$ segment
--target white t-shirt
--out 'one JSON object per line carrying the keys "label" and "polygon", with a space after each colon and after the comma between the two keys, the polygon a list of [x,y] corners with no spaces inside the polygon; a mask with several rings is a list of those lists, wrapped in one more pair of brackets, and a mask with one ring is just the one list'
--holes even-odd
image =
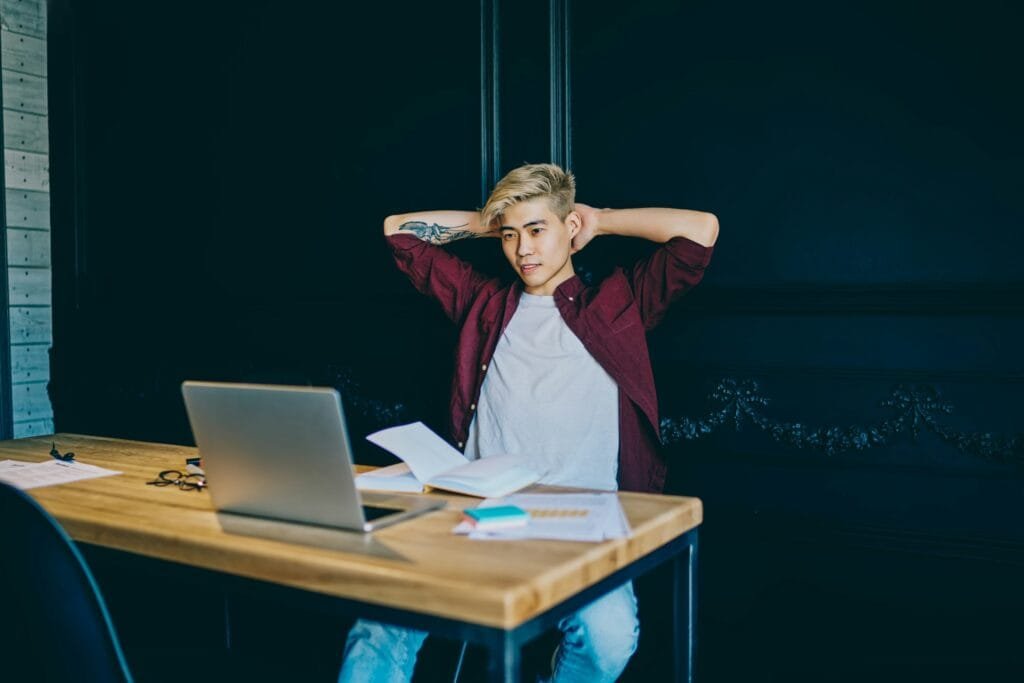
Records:
{"label": "white t-shirt", "polygon": [[469,431],[465,454],[470,459],[502,454],[514,454],[528,457],[533,467],[544,474],[541,483],[616,491],[619,443],[618,388],[615,382],[588,352],[562,319],[552,296],[536,296],[523,292],[515,313],[501,336],[488,369]]}

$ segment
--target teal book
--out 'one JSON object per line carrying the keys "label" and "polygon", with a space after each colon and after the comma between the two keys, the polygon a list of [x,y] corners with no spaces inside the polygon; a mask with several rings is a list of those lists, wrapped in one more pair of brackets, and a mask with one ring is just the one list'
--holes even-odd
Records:
{"label": "teal book", "polygon": [[520,507],[509,505],[472,508],[464,511],[465,517],[476,529],[504,528],[527,525],[530,515]]}

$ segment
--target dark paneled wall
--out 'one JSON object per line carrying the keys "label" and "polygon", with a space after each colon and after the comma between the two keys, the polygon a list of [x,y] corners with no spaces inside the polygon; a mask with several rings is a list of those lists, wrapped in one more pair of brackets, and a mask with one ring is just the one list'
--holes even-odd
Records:
{"label": "dark paneled wall", "polygon": [[[524,161],[567,159],[578,177],[580,200],[604,206],[673,205],[714,211],[723,233],[705,283],[674,311],[650,341],[665,416],[697,419],[720,407],[708,394],[724,379],[758,383],[753,407],[778,433],[728,418],[707,437],[672,442],[670,489],[705,499],[701,665],[706,680],[1007,680],[1022,671],[1010,650],[1020,636],[1021,494],[1022,291],[1022,162],[1019,9],[987,0],[954,11],[923,3],[586,2],[530,2],[401,4],[354,8],[327,3],[283,13],[280,4],[229,2],[155,8],[127,2],[54,2],[51,35],[55,299],[52,395],[57,429],[189,442],[177,385],[186,378],[326,383],[443,428],[452,338],[447,321],[396,274],[379,235],[383,216],[408,209],[480,207],[482,183]],[[938,397],[950,413],[919,403],[917,441],[908,422],[868,449],[844,449],[841,442],[899,415],[899,406],[880,405],[901,385],[905,396]],[[590,245],[577,263],[594,276],[645,254],[651,245],[609,238]],[[454,247],[487,271],[505,273],[497,250],[478,242]],[[964,451],[928,427],[926,417],[958,433],[994,435]],[[798,434],[830,426],[834,449],[802,445]],[[366,402],[350,411],[357,435],[378,425]],[[652,610],[641,651],[658,652],[663,632]],[[650,653],[630,674],[647,680],[658,671]],[[1002,450],[984,446],[1019,435]]]}
{"label": "dark paneled wall", "polygon": [[[1024,592],[1015,578],[1024,539],[1016,522],[1021,495],[1022,289],[1020,246],[1024,96],[1012,85],[1023,54],[1011,37],[1020,12],[992,2],[953,11],[917,3],[672,3],[651,0],[609,14],[574,4],[572,66],[574,164],[584,200],[614,205],[661,203],[714,210],[724,229],[704,285],[651,336],[664,415],[698,418],[721,406],[707,397],[723,378],[755,383],[768,405],[748,404],[778,430],[779,440],[749,418],[729,419],[708,437],[674,444],[670,488],[699,495],[706,501],[703,653],[712,680],[895,680],[938,679],[1011,680],[1022,671],[1011,652]],[[843,437],[871,439],[871,427],[893,422],[901,407],[880,405],[902,386],[903,394],[949,405],[951,414],[920,406],[916,441],[910,420],[881,446],[843,450]],[[928,426],[926,416],[949,430],[1017,439],[991,458],[955,447]],[[583,255],[600,266],[643,248],[608,242]],[[801,433],[831,426],[836,449],[798,447]]]}
{"label": "dark paneled wall", "polygon": [[[349,370],[369,395],[429,404],[434,394],[421,394],[421,385],[445,390],[448,330],[395,273],[380,236],[383,216],[428,205],[473,206],[480,204],[479,6],[475,2],[352,9],[338,4],[283,13],[277,4],[240,2],[193,5],[195,20],[179,5],[162,12],[130,2],[74,3],[53,69],[74,82],[73,107],[54,114],[54,128],[65,143],[53,169],[65,191],[58,247],[66,265],[57,292],[60,322],[55,347],[54,399],[60,406],[59,429],[185,441],[191,440],[176,385],[185,377],[336,383],[336,374]],[[408,384],[404,365],[415,365],[423,380]]]}

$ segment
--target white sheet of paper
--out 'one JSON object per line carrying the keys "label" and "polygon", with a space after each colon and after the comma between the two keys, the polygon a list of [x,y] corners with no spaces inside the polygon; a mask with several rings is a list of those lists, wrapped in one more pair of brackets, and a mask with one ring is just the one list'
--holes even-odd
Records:
{"label": "white sheet of paper", "polygon": [[7,469],[16,469],[32,465],[36,463],[29,463],[21,461],[8,460],[0,461],[0,471]]}
{"label": "white sheet of paper", "polygon": [[384,429],[367,436],[367,440],[389,451],[407,463],[415,476],[421,482],[427,482],[436,475],[469,462],[464,456],[421,422]]}
{"label": "white sheet of paper", "polygon": [[16,461],[6,460],[0,463],[0,480],[23,490],[45,486],[69,483],[82,480],[120,474],[120,472],[78,462],[66,462],[55,460],[51,460],[38,463],[23,463]]}

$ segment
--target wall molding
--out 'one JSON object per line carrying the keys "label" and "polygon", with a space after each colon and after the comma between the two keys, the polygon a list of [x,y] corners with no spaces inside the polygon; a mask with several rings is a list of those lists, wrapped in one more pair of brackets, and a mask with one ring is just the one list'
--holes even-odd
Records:
{"label": "wall molding", "polygon": [[499,0],[480,0],[480,53],[481,177],[480,207],[484,205],[494,185],[497,181],[500,168],[500,120],[499,116],[500,92],[499,86],[500,66],[499,49],[500,43]]}
{"label": "wall molding", "polygon": [[549,0],[549,86],[550,90],[549,103],[549,137],[551,162],[565,169],[572,169],[571,104],[571,57],[569,0]]}
{"label": "wall molding", "polygon": [[703,286],[679,302],[679,308],[711,315],[755,314],[831,315],[869,314],[944,315],[998,314],[1024,315],[1024,284],[979,284],[919,285],[831,285],[816,283],[795,285],[754,285],[739,287],[725,287]]}
{"label": "wall molding", "polygon": [[[500,0],[480,0],[480,59],[481,173],[480,205],[484,204],[501,176],[501,123],[500,114],[501,92],[501,76],[500,39],[501,35]],[[565,169],[572,168],[570,4],[569,0],[549,0],[547,13],[549,46],[548,64],[549,86],[549,160]]]}
{"label": "wall molding", "polygon": [[656,370],[660,365],[669,365],[677,371],[690,377],[707,379],[734,376],[769,378],[817,380],[824,378],[831,380],[886,382],[893,384],[922,383],[929,384],[962,383],[1011,385],[1024,383],[1024,372],[1019,371],[904,368],[859,367],[847,365],[815,365],[775,364],[764,362],[731,363],[679,361],[658,356],[654,360]]}

